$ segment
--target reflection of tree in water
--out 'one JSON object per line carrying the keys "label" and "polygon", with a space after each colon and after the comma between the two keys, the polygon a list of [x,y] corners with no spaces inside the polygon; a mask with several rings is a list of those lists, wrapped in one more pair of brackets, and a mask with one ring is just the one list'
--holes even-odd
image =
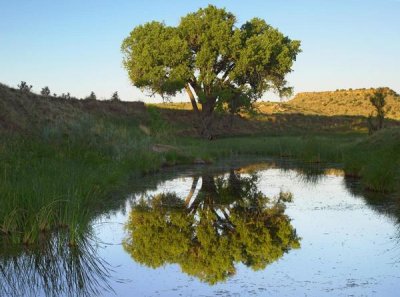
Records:
{"label": "reflection of tree in water", "polygon": [[102,259],[97,256],[95,245],[92,238],[83,235],[78,237],[74,246],[68,246],[69,239],[62,234],[54,234],[49,238],[45,238],[40,245],[35,248],[14,250],[16,249],[2,250],[0,257],[0,296],[38,296],[42,294],[46,296],[98,296],[103,290],[112,291],[108,283],[108,279],[110,276],[108,266]]}
{"label": "reflection of tree in water", "polygon": [[215,177],[205,174],[201,176],[202,184],[196,196],[196,188],[199,178],[194,176],[192,186],[187,197],[181,199],[173,193],[158,194],[148,199],[142,199],[134,205],[127,224],[128,236],[124,242],[124,247],[136,261],[154,268],[170,263],[178,263],[184,272],[212,284],[222,281],[235,274],[235,263],[240,262],[256,270],[264,268],[281,257],[292,248],[298,248],[300,240],[291,224],[288,216],[284,214],[285,208],[284,202],[292,197],[286,194],[274,199],[270,199],[257,190],[257,176],[242,177],[232,170],[227,177]]}

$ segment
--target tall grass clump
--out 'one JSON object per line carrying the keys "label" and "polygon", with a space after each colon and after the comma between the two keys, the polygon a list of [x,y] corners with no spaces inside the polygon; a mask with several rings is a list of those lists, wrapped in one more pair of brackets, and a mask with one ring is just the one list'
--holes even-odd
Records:
{"label": "tall grass clump", "polygon": [[365,139],[357,143],[345,152],[344,157],[344,166],[345,172],[349,175],[361,177],[364,185],[367,189],[375,191],[386,192],[400,190],[400,128],[391,128],[389,129],[384,129]]}
{"label": "tall grass clump", "polygon": [[163,158],[151,151],[152,139],[140,130],[137,123],[129,120],[112,120],[87,116],[67,124],[62,122],[43,128],[40,138],[26,137],[15,135],[1,135],[0,156],[0,227],[1,239],[8,240],[17,243],[31,244],[39,240],[41,233],[60,228],[68,229],[73,243],[73,236],[107,205],[107,194],[119,187],[129,175],[141,174],[159,168]]}
{"label": "tall grass clump", "polygon": [[211,160],[223,157],[233,157],[243,155],[256,155],[263,156],[296,158],[310,163],[329,162],[341,162],[343,157],[343,151],[353,142],[352,138],[345,136],[328,137],[318,136],[302,137],[288,136],[275,137],[271,136],[236,137],[220,139],[210,142],[198,139],[183,139],[178,141],[178,145],[185,152],[191,155],[198,156]]}

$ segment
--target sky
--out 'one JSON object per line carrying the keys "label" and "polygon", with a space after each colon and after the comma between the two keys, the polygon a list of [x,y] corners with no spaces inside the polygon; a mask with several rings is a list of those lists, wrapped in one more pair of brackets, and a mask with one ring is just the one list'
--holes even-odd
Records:
{"label": "sky", "polygon": [[[148,102],[155,102],[161,99],[151,97],[132,86],[122,65],[121,43],[135,26],[154,20],[162,21],[169,25],[178,25],[180,17],[210,4],[225,8],[237,16],[238,26],[254,17],[260,17],[292,39],[301,40],[302,51],[294,65],[292,73],[287,76],[290,85],[294,87],[294,92],[332,90],[350,88],[363,88],[388,86],[400,94],[400,0],[258,0],[205,1],[163,0],[134,1],[130,0],[68,0],[63,1],[45,0],[0,0],[0,82],[16,88],[21,80],[33,85],[33,91],[38,92],[47,85],[54,94],[68,93],[81,99],[94,91],[99,98],[110,98],[113,92],[117,90],[122,100],[142,100]],[[265,93],[263,100],[276,100],[278,96]],[[187,101],[186,95],[177,95],[174,101]]]}

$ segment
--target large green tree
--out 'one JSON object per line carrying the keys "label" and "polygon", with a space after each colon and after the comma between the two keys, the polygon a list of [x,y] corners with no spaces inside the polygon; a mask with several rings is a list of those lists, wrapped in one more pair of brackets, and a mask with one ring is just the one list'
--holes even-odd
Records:
{"label": "large green tree", "polygon": [[243,177],[232,170],[228,176],[214,176],[207,174],[201,175],[201,187],[197,193],[193,193],[192,189],[197,187],[200,177],[193,177],[193,186],[186,197],[179,198],[173,193],[163,193],[139,201],[133,205],[129,220],[126,225],[128,233],[122,245],[135,261],[153,268],[157,268],[166,264],[179,264],[183,272],[196,277],[211,284],[225,280],[236,273],[235,263],[240,262],[255,270],[263,269],[268,265],[282,257],[289,249],[300,247],[300,239],[285,212],[285,202],[286,196],[281,195],[276,199],[268,198],[257,189],[257,176]]}
{"label": "large green tree", "polygon": [[181,91],[186,91],[192,104],[193,109],[200,119],[202,134],[207,137],[211,136],[210,130],[213,112],[217,106],[227,106],[231,112],[235,112],[257,100],[268,90],[277,90],[281,95],[290,93],[292,89],[288,87],[284,76],[292,70],[292,66],[300,49],[300,41],[292,40],[259,18],[255,18],[238,27],[236,17],[231,13],[210,5],[205,8],[184,16],[177,27],[168,26],[163,23],[154,21],[134,28],[130,34],[122,43],[122,51],[124,55],[123,63],[133,84],[140,88],[162,96],[172,96]]}

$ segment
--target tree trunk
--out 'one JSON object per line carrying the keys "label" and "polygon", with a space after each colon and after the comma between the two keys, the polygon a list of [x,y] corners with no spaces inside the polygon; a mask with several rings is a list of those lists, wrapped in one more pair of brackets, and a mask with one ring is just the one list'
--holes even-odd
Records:
{"label": "tree trunk", "polygon": [[384,116],[384,112],[378,112],[377,118],[378,122],[378,126],[377,129],[380,130],[383,128]]}
{"label": "tree trunk", "polygon": [[185,89],[189,97],[194,111],[197,115],[199,114],[199,110],[193,93],[191,89],[189,84],[186,84],[185,87]]}
{"label": "tree trunk", "polygon": [[194,112],[198,116],[198,120],[200,124],[200,135],[205,138],[211,140],[213,139],[212,130],[211,132],[213,117],[213,113],[215,106],[216,98],[207,98],[205,103],[202,103],[202,108],[201,113],[198,107],[196,100],[189,83],[185,84],[185,89],[190,99]]}
{"label": "tree trunk", "polygon": [[197,176],[193,177],[192,185],[190,191],[185,200],[185,206],[189,208],[190,202],[196,189],[199,179],[199,178],[200,177]]}
{"label": "tree trunk", "polygon": [[212,127],[213,117],[213,113],[215,105],[215,99],[209,99],[204,103],[202,105],[201,120],[201,124],[202,124],[200,132],[201,136],[209,140],[213,139]]}

